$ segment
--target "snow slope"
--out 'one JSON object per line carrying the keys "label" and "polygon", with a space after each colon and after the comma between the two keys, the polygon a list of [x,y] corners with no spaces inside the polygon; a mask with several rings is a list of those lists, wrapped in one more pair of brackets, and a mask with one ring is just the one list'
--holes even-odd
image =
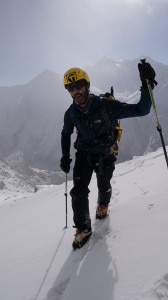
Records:
{"label": "snow slope", "polygon": [[[94,219],[96,204],[97,193],[95,176],[94,175],[90,187],[90,209],[93,227],[93,235],[87,244],[80,250],[73,251],[71,245],[74,234],[70,196],[68,196],[68,228],[64,230],[65,222],[65,185],[51,186],[34,194],[25,194],[18,198],[10,198],[10,201],[4,201],[0,208],[0,299],[5,300],[100,300],[151,300],[168,299],[168,238],[167,234],[168,222],[168,173],[162,149],[159,150],[141,157],[136,157],[132,160],[117,165],[112,182],[113,188],[113,195],[110,207],[109,216],[104,220],[99,221]],[[68,182],[68,192],[72,186],[72,182]]]}

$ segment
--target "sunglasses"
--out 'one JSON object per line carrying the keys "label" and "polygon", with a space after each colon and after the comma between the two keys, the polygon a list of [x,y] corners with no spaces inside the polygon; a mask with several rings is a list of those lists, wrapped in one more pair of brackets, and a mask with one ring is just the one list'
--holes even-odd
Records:
{"label": "sunglasses", "polygon": [[85,87],[85,81],[81,80],[83,81],[78,81],[73,84],[68,85],[66,88],[68,91],[68,92],[72,92],[75,90],[73,89],[78,89],[78,90],[82,88],[84,85]]}

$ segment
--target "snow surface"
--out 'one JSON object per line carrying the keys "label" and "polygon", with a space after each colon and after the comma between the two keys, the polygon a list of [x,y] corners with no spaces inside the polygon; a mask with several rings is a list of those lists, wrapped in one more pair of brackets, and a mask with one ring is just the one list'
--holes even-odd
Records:
{"label": "snow surface", "polygon": [[[168,172],[162,148],[155,152],[139,157],[135,157],[131,160],[117,165],[112,181],[113,191],[113,196],[111,201],[109,215],[105,220],[95,221],[95,213],[97,193],[95,174],[90,185],[90,209],[93,227],[93,234],[88,243],[81,250],[73,251],[71,246],[74,233],[70,196],[68,194],[68,228],[64,229],[66,223],[65,212],[65,185],[50,186],[34,194],[27,194],[12,198],[12,193],[9,201],[1,201],[0,216],[0,300],[103,300],[149,300],[168,299],[168,191]],[[68,192],[72,186],[72,182],[68,181]],[[2,199],[4,195],[2,190]]]}

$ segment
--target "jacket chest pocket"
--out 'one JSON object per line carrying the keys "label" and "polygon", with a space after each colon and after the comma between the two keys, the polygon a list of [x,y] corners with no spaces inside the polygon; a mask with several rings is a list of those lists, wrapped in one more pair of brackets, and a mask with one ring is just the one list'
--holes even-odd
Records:
{"label": "jacket chest pocket", "polygon": [[109,135],[110,131],[109,128],[107,128],[105,121],[104,121],[101,119],[97,119],[90,125],[92,125],[92,129],[94,132],[96,137],[99,137],[97,138]]}

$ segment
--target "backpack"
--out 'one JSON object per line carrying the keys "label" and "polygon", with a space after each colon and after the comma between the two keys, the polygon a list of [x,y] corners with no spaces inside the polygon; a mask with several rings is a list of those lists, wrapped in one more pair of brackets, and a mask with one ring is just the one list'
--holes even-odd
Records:
{"label": "backpack", "polygon": [[[110,100],[115,100],[114,94],[113,87],[111,87],[111,92],[106,92],[105,94],[101,94],[99,95],[100,99],[104,102],[104,105],[101,105],[100,112],[102,115],[105,121],[107,126],[109,127],[110,125],[111,124],[106,110],[105,103],[103,100],[105,98],[112,99]],[[116,134],[117,138],[115,144],[111,147],[111,151],[117,155],[118,155],[119,149],[119,144],[121,140],[122,134],[122,129],[120,125],[120,120],[117,120],[116,127],[115,125]]]}

